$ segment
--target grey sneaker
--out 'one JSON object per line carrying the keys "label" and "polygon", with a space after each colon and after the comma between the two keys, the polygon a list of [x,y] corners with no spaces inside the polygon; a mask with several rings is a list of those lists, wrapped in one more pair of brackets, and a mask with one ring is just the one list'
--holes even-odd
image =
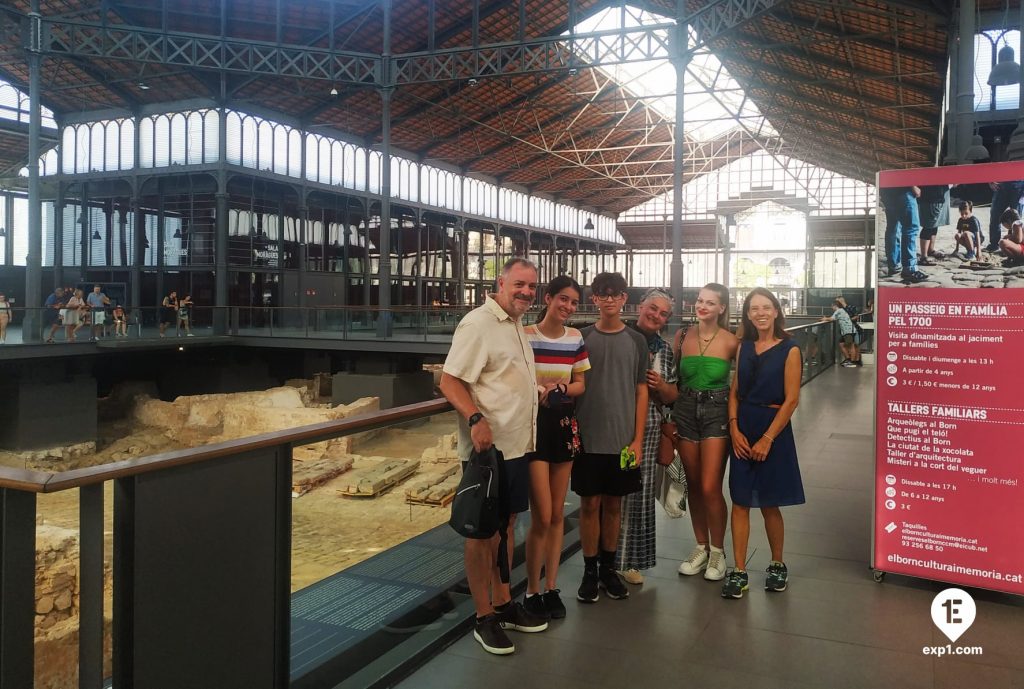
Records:
{"label": "grey sneaker", "polygon": [[704,545],[698,544],[681,564],[678,570],[679,574],[689,576],[695,575],[704,570],[708,563],[709,555]]}
{"label": "grey sneaker", "polygon": [[767,568],[767,576],[764,587],[765,591],[778,592],[782,592],[787,589],[788,581],[788,570],[784,563],[772,561]]}
{"label": "grey sneaker", "polygon": [[747,571],[737,571],[733,570],[728,576],[723,586],[721,594],[723,598],[728,598],[739,599],[743,597],[744,592],[749,589],[748,576]]}

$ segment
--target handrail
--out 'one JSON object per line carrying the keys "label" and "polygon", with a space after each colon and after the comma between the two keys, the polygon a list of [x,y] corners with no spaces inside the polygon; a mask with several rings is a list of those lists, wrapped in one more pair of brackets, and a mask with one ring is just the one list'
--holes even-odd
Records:
{"label": "handrail", "polygon": [[260,434],[184,450],[171,451],[87,468],[51,473],[0,467],[0,487],[36,493],[53,493],[125,477],[139,475],[172,467],[187,465],[220,457],[287,443],[304,444],[383,427],[402,422],[423,418],[453,409],[446,399],[436,399],[391,409],[367,413],[345,419],[301,426],[291,429]]}

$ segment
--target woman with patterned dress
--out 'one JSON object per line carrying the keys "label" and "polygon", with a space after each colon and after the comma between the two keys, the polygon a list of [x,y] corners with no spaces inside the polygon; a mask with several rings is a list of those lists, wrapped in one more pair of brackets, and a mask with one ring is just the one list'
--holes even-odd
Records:
{"label": "woman with patterned dress", "polygon": [[727,575],[724,542],[728,513],[723,493],[723,482],[729,445],[728,402],[731,365],[738,347],[738,340],[729,330],[729,294],[725,285],[710,283],[700,290],[695,304],[696,324],[687,330],[678,331],[673,347],[679,366],[679,396],[673,408],[676,444],[687,480],[690,518],[697,544],[680,565],[678,574],[690,576],[703,572],[704,580],[720,581]]}
{"label": "woman with patterned dress", "polygon": [[655,534],[657,461],[661,424],[666,415],[666,407],[674,402],[677,394],[674,358],[670,346],[659,334],[672,314],[673,302],[668,293],[658,288],[647,291],[641,302],[635,329],[644,336],[648,344],[649,362],[647,375],[648,395],[648,410],[643,438],[641,470],[641,490],[623,497],[622,518],[616,560],[616,568],[627,583],[639,585],[644,581],[642,570],[651,569],[656,563],[656,538]]}
{"label": "woman with patterned dress", "polygon": [[783,560],[784,524],[780,507],[805,503],[805,499],[790,419],[798,405],[802,368],[801,353],[797,344],[784,329],[784,319],[779,302],[773,294],[762,288],[755,288],[746,297],[743,306],[736,371],[730,390],[728,412],[732,449],[729,483],[732,500],[732,537],[736,567],[728,576],[722,590],[723,598],[741,598],[748,587],[748,575],[745,569],[749,536],[751,508],[759,508],[762,514],[771,552],[771,558],[764,587],[766,591],[780,592],[787,590],[788,570]]}
{"label": "woman with patterned dress", "polygon": [[[580,287],[572,278],[562,275],[550,281],[544,296],[545,306],[538,323],[524,328],[534,356],[540,405],[538,409],[536,449],[530,457],[530,505],[531,521],[526,541],[528,585],[524,606],[529,612],[544,619],[565,617],[566,610],[560,598],[557,582],[564,532],[564,505],[574,459],[583,451],[577,424],[574,399],[584,392],[584,372],[591,368],[583,338],[579,330],[565,326],[566,321],[576,312],[582,293]],[[540,583],[543,565],[546,588],[542,591]]]}

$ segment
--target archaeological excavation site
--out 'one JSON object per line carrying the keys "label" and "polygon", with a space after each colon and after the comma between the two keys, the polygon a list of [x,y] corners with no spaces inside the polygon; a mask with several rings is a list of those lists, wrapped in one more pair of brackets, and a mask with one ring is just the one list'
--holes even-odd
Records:
{"label": "archaeological excavation site", "polygon": [[[294,592],[329,577],[447,521],[459,475],[453,411],[418,420],[291,448],[291,546],[290,589]],[[154,383],[127,381],[114,386],[108,395],[98,400],[96,442],[83,442],[19,452],[0,452],[0,465],[52,473],[115,464],[309,425],[354,418],[380,409],[379,397],[362,397],[346,404],[332,404],[332,376],[319,374],[307,379],[289,379],[285,385],[256,391],[218,394],[183,395],[171,400],[160,400]],[[35,633],[35,687],[50,689],[76,688],[80,606],[79,557],[79,501],[77,491],[40,495],[36,520]],[[109,481],[104,487],[104,620],[105,674],[110,672],[111,625],[113,485]]]}

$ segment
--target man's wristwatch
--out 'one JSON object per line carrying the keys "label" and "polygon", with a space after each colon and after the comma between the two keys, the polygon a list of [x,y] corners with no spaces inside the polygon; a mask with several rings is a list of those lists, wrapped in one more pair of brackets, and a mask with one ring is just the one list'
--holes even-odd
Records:
{"label": "man's wristwatch", "polygon": [[473,414],[468,418],[468,425],[470,428],[480,421],[484,418],[482,412],[477,412]]}

